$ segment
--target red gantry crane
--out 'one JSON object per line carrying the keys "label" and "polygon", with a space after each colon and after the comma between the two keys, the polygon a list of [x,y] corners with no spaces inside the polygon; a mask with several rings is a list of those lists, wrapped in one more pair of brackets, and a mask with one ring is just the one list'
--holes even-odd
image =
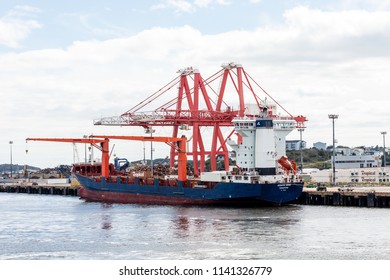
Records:
{"label": "red gantry crane", "polygon": [[[265,97],[263,101],[255,92],[254,85],[289,115],[283,118],[292,120],[296,122],[296,127],[304,128],[305,117],[301,116],[295,117],[288,112],[257,83],[251,77],[240,64],[230,63],[222,65],[221,70],[204,80],[198,70],[191,67],[179,70],[179,75],[163,87],[124,113],[119,116],[98,119],[94,121],[94,125],[121,126],[139,126],[149,129],[155,126],[172,127],[172,137],[177,138],[180,129],[192,129],[192,144],[187,154],[193,158],[194,172],[196,176],[205,169],[205,159],[209,154],[212,172],[216,170],[217,155],[222,155],[224,159],[225,169],[229,169],[229,153],[226,142],[234,133],[234,127],[226,137],[222,132],[222,127],[233,127],[233,118],[256,117],[246,107],[246,102],[250,102],[256,105],[259,111],[268,106]],[[154,111],[147,111],[146,108],[152,106],[158,102],[159,98],[175,87],[179,88],[177,94],[162,105],[156,105]],[[211,147],[206,147],[201,130],[204,126],[212,129]],[[174,165],[175,158],[179,153],[171,146],[170,157],[170,167]],[[269,107],[268,111],[275,120],[282,117],[273,114]],[[219,87],[216,91],[211,85],[219,80]],[[227,91],[229,85],[231,90],[230,96]],[[237,142],[241,141],[239,134]],[[235,110],[233,105],[238,106]],[[245,91],[250,92],[245,95]],[[233,91],[233,99],[231,93]]]}

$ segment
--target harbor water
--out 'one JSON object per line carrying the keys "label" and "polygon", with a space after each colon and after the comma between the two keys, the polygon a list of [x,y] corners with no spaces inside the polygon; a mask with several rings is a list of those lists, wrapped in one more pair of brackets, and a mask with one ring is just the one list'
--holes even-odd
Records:
{"label": "harbor water", "polygon": [[390,260],[390,228],[389,209],[299,205],[270,208],[227,208],[160,206],[88,203],[77,197],[0,193],[0,260],[50,260],[54,259],[71,260],[116,260],[120,259],[135,260],[168,259],[194,260],[217,259],[320,260]]}

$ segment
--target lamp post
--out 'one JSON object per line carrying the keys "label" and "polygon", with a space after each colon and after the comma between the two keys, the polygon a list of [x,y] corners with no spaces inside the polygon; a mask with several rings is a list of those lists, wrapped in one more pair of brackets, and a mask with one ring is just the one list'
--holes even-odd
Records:
{"label": "lamp post", "polygon": [[298,128],[298,130],[300,133],[300,169],[302,174],[303,170],[303,156],[302,145],[303,147],[302,138],[302,133],[304,130],[304,128]]}
{"label": "lamp post", "polygon": [[12,147],[13,141],[9,141],[10,147],[10,175],[11,173],[10,177],[12,180],[12,170],[13,172],[12,167],[13,163],[12,162]]}
{"label": "lamp post", "polygon": [[[150,142],[151,147],[150,151],[151,155],[151,176],[153,177],[154,172],[153,161],[153,150],[154,152],[153,145],[153,141]],[[156,131],[151,127],[149,127],[145,129],[145,133],[149,134],[150,132],[150,136],[153,137],[153,133]]]}
{"label": "lamp post", "polygon": [[380,133],[383,135],[383,167],[386,167],[386,154],[385,141],[385,137],[387,133],[388,132],[384,131]]}
{"label": "lamp post", "polygon": [[[84,149],[84,162],[86,165],[87,161],[87,145],[85,142]],[[84,139],[88,138],[88,135],[83,135],[83,138],[86,138]]]}
{"label": "lamp post", "polygon": [[336,157],[335,150],[335,119],[338,119],[338,115],[336,114],[330,114],[328,115],[329,119],[332,119],[333,135],[333,156],[332,160],[333,176],[333,184],[335,187],[336,183],[336,179],[335,162],[335,155]]}

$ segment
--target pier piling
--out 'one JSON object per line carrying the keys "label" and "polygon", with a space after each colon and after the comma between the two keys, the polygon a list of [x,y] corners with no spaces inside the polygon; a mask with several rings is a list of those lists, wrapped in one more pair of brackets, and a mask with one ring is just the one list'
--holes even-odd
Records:
{"label": "pier piling", "polygon": [[79,196],[79,192],[80,186],[54,185],[20,185],[10,184],[8,185],[0,185],[0,192],[15,193],[37,194],[42,195],[54,195],[75,196]]}
{"label": "pier piling", "polygon": [[386,187],[377,187],[370,190],[358,189],[347,191],[341,191],[336,188],[328,188],[327,190],[305,189],[304,190],[301,195],[293,204],[310,205],[322,205],[337,206],[360,207],[369,207],[390,208],[390,188]]}

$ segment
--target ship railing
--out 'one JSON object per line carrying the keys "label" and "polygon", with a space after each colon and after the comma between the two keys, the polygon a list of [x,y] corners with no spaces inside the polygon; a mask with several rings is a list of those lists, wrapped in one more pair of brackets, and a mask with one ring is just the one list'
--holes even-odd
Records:
{"label": "ship railing", "polygon": [[[294,117],[287,116],[273,115],[268,116],[274,120],[278,120],[295,121]],[[233,119],[236,120],[254,120],[260,117],[258,116],[260,115],[247,115],[243,116],[237,116]]]}

